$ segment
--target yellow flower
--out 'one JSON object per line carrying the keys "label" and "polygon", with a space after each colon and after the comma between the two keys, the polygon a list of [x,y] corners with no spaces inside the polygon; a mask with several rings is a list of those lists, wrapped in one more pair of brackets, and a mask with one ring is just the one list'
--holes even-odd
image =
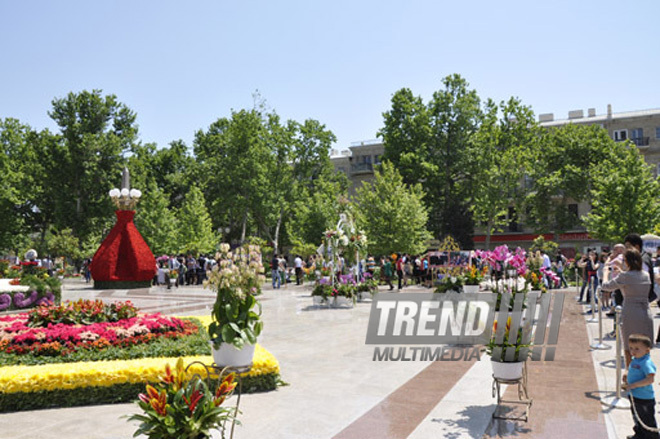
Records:
{"label": "yellow flower", "polygon": [[[29,366],[10,366],[0,367],[0,393],[33,392],[45,390],[70,389],[94,386],[108,386],[125,383],[136,383],[155,382],[159,380],[166,365],[177,362],[177,358],[144,358],[142,359],[92,362],[65,363]],[[278,360],[270,353],[257,343],[253,360],[253,367],[247,376],[254,376],[280,372]],[[183,364],[199,361],[205,364],[212,364],[214,359],[210,356],[183,357],[179,361],[183,370]],[[193,365],[187,372],[183,371],[186,380],[191,379],[194,374],[205,373],[201,365]]]}

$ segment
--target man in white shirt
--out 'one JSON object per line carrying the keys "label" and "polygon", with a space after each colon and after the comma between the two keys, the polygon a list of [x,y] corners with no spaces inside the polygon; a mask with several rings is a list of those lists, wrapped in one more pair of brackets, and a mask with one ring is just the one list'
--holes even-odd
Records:
{"label": "man in white shirt", "polygon": [[303,283],[303,261],[299,254],[298,254],[294,260],[294,264],[296,277],[296,285],[302,285]]}

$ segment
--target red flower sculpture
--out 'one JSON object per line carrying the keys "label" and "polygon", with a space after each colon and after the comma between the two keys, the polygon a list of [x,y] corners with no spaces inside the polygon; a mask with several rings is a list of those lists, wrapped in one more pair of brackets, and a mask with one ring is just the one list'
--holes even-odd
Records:
{"label": "red flower sculpture", "polygon": [[93,257],[91,267],[91,272],[95,281],[147,281],[153,278],[156,273],[156,262],[152,252],[138,231],[133,221],[135,211],[129,210],[116,210],[117,222]]}

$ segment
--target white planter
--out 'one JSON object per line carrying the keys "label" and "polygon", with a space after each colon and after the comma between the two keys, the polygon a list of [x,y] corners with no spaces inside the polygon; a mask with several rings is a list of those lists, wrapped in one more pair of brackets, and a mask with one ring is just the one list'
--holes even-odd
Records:
{"label": "white planter", "polygon": [[227,366],[238,367],[251,365],[253,358],[255,349],[255,345],[249,344],[245,344],[241,350],[237,349],[234,345],[226,343],[221,343],[220,348],[216,350],[213,346],[212,348],[214,361],[216,365],[224,367]]}
{"label": "white planter", "polygon": [[364,292],[358,292],[358,300],[361,301],[365,300],[366,299],[372,299],[373,295],[369,292],[362,291]]}
{"label": "white planter", "polygon": [[466,293],[479,293],[480,287],[479,285],[464,285],[463,288],[463,292]]}
{"label": "white planter", "polygon": [[335,299],[334,306],[337,307],[353,307],[353,303],[352,299],[342,296],[336,296]]}
{"label": "white planter", "polygon": [[524,362],[497,362],[491,360],[491,363],[493,371],[493,376],[496,378],[506,380],[514,380],[518,379],[522,377],[523,369]]}

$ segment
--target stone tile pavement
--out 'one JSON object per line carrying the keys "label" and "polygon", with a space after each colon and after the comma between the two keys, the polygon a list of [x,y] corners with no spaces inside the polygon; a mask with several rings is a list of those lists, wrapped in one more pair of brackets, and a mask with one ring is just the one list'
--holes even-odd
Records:
{"label": "stone tile pavement", "polygon": [[[264,330],[259,342],[279,359],[283,378],[289,384],[273,392],[245,395],[241,402],[242,426],[237,427],[236,438],[429,438],[482,438],[509,437],[532,438],[622,438],[631,433],[632,421],[629,411],[608,408],[599,401],[613,390],[613,350],[591,352],[589,347],[598,325],[585,322],[584,307],[574,302],[574,290],[558,290],[567,295],[561,325],[556,360],[552,362],[529,362],[529,394],[534,399],[528,422],[491,420],[496,401],[491,396],[491,372],[487,355],[479,361],[461,362],[384,362],[372,361],[373,348],[364,344],[370,309],[369,300],[350,309],[322,309],[312,306],[309,287],[292,285],[275,291],[268,284],[262,297]],[[136,407],[132,403],[4,414],[0,414],[0,439],[62,439],[67,438],[122,439],[131,437],[136,428],[121,417],[134,413]],[[214,299],[212,293],[196,286],[167,289],[162,287],[140,290],[95,291],[81,280],[65,283],[64,299],[95,298],[106,300],[130,300],[145,311],[181,315],[208,315]],[[417,287],[407,287],[402,293],[430,291]],[[654,349],[653,358],[659,366],[660,355]],[[505,396],[512,397],[513,389],[509,388]]]}

